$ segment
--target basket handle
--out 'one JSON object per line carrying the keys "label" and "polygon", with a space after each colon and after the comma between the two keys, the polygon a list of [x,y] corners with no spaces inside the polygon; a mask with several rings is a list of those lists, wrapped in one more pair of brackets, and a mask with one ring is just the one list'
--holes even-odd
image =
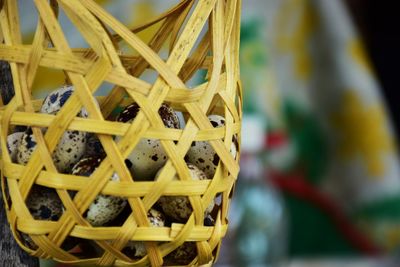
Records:
{"label": "basket handle", "polygon": [[[7,221],[6,213],[4,207],[3,200],[0,200],[0,248],[2,248],[0,251],[0,266],[8,266],[10,260],[15,263],[15,266],[32,267],[39,267],[39,262],[36,258],[29,256],[26,252],[21,249],[15,241]],[[6,105],[14,96],[14,91],[11,72],[9,63],[5,61],[0,61],[0,92],[2,104]],[[0,190],[0,198],[3,198],[2,194],[2,190]],[[0,8],[3,1],[0,0]]]}

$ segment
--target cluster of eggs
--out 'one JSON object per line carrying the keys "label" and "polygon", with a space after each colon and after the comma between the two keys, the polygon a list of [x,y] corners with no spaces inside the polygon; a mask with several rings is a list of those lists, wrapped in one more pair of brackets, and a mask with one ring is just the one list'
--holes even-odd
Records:
{"label": "cluster of eggs", "polygon": [[[52,155],[55,166],[59,172],[82,176],[90,176],[100,164],[105,155],[102,145],[95,134],[84,132],[67,130],[62,136]],[[149,181],[158,179],[161,170],[168,159],[168,156],[159,140],[142,138],[124,162],[130,171],[135,181]],[[162,196],[153,208],[148,211],[148,217],[151,227],[161,227],[174,222],[183,223],[187,221],[193,211],[188,198],[184,196]],[[197,180],[212,179],[219,162],[219,158],[211,145],[205,141],[194,141],[185,158],[191,178]],[[34,219],[57,221],[62,215],[64,208],[55,190],[34,185],[28,197],[27,205]],[[109,225],[125,210],[131,208],[127,204],[127,200],[121,197],[99,194],[83,215],[92,226],[102,226]],[[12,161],[23,165],[27,165],[37,145],[32,129],[28,127],[24,132],[16,132],[9,135],[7,139],[7,146]],[[45,99],[40,110],[40,113],[57,114],[73,92],[74,88],[70,86],[65,86],[50,93]],[[158,111],[165,127],[179,129],[181,125],[179,118],[174,110],[168,104],[163,103]],[[188,260],[195,254],[195,247],[191,242],[187,242],[168,256],[176,262],[182,261],[179,257]],[[140,106],[134,103],[124,108],[122,112],[117,116],[116,121],[128,123],[133,121],[140,110]],[[139,258],[147,254],[143,243],[130,241],[124,250],[134,257]],[[225,123],[224,117],[217,115],[210,115],[209,120],[214,127],[222,127]],[[205,217],[209,220],[211,211],[216,207],[213,200],[205,210]],[[235,137],[232,141],[231,155],[236,158],[237,148],[237,143]],[[37,248],[28,235],[26,239],[27,245],[34,249]],[[87,111],[83,108],[77,115],[81,117],[88,117]],[[120,179],[115,172],[109,179],[118,182]],[[116,137],[117,142],[121,139]],[[74,192],[70,192],[72,197]]]}

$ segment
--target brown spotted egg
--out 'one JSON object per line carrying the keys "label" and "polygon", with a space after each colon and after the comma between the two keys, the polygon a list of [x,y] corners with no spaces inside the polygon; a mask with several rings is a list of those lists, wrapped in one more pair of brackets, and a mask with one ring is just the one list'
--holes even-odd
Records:
{"label": "brown spotted egg", "polygon": [[16,132],[7,136],[7,147],[9,155],[10,155],[11,161],[15,163],[16,161],[18,149],[19,146],[24,132]]}
{"label": "brown spotted egg", "polygon": [[182,265],[188,265],[194,260],[197,255],[197,250],[195,242],[184,242],[182,245],[164,257],[164,261],[165,265],[171,266]]}
{"label": "brown spotted egg", "polygon": [[[26,200],[26,204],[33,218],[37,220],[53,221],[57,221],[61,216],[63,211],[63,207],[62,203],[55,190],[37,185],[34,185],[31,190]],[[28,235],[22,233],[21,235],[26,244],[32,249],[37,249],[38,247]]]}
{"label": "brown spotted egg", "polygon": [[[33,218],[37,220],[57,221],[62,213],[62,204],[55,190],[40,186],[34,185],[31,190],[27,197],[26,204]],[[17,133],[10,134],[7,138],[7,146],[12,162],[16,162],[17,148],[21,140],[21,138],[24,133],[22,132],[15,132]],[[26,245],[32,249],[36,249],[38,248],[31,238],[27,234],[21,233],[21,236],[24,241]]]}
{"label": "brown spotted egg", "polygon": [[27,198],[26,202],[29,210],[34,218],[38,220],[44,220],[57,221],[62,213],[62,203],[58,196],[56,190],[41,186],[34,185],[31,190]]}
{"label": "brown spotted egg", "polygon": [[[86,132],[75,131],[67,130],[62,136],[53,153],[52,157],[55,165],[60,172],[65,173],[69,172],[73,165],[79,161],[85,151],[87,136]],[[45,99],[41,108],[41,113],[46,113],[55,115],[61,108],[72,94],[74,90],[72,86],[66,86],[51,92]],[[17,161],[20,164],[26,165],[28,162],[36,146],[36,141],[31,128],[28,128],[23,135],[21,143],[18,148]],[[82,117],[88,117],[87,112],[83,108],[78,115]]]}
{"label": "brown spotted egg", "polygon": [[[116,218],[119,214],[123,210],[127,203],[126,199],[120,197],[108,195],[104,195],[100,194],[95,198],[94,202],[90,205],[85,214],[86,220],[93,226],[101,226],[107,223]],[[74,175],[85,176],[90,176],[96,169],[100,164],[102,160],[102,157],[88,157],[80,160],[73,168],[71,173]],[[115,172],[109,180],[116,181],[120,181],[120,179]]]}
{"label": "brown spotted egg", "polygon": [[20,142],[18,147],[17,154],[16,158],[18,163],[21,164],[26,165],[30,158],[33,152],[36,147],[36,140],[34,136],[31,128],[29,127],[23,134]]}
{"label": "brown spotted egg", "polygon": [[[86,134],[82,132],[76,131],[66,131],[61,138],[54,151],[52,157],[55,165],[59,171],[65,173],[69,171],[76,162],[80,159],[84,152],[85,148],[86,138]],[[37,144],[31,128],[28,128],[23,135],[17,152],[16,158],[18,163],[21,164],[26,165],[35,149]]]}
{"label": "brown spotted egg", "polygon": [[[144,243],[140,241],[129,241],[127,245],[124,249],[123,252],[129,256],[133,258],[140,258],[146,255],[147,253]],[[165,224],[165,216],[160,212],[153,208],[148,211],[147,216],[151,227],[163,227]]]}
{"label": "brown spotted egg", "polygon": [[[206,141],[194,141],[191,146],[186,156],[186,160],[191,163],[197,166],[206,174],[209,179],[213,178],[216,169],[218,165],[220,160],[218,154],[214,150],[210,143]],[[225,125],[225,118],[219,115],[208,115],[209,120],[215,129],[216,128],[221,127]],[[233,136],[230,151],[232,156],[236,159],[238,145],[236,136]]]}
{"label": "brown spotted egg", "polygon": [[91,133],[87,135],[87,139],[86,146],[85,150],[84,157],[97,156],[104,155],[105,153],[104,149],[99,139],[96,135],[96,134]]}
{"label": "brown spotted egg", "polygon": [[[163,196],[159,199],[158,203],[162,209],[165,215],[171,218],[177,222],[186,222],[192,213],[193,209],[187,196]],[[203,180],[208,179],[204,172],[199,169],[199,168],[192,164],[188,163],[187,165],[192,179],[195,180]],[[216,203],[213,200],[206,209],[205,214],[209,214],[213,209]],[[161,170],[157,173],[156,180],[160,174]],[[172,180],[178,180],[177,175]]]}
{"label": "brown spotted egg", "polygon": [[[163,166],[167,160],[167,155],[162,146],[159,140],[153,139],[141,139],[131,153],[127,158],[128,164],[132,166],[130,168],[135,180],[153,180],[157,170]],[[178,129],[180,125],[178,116],[170,106],[164,103],[161,106],[158,112],[165,126],[169,128],[174,128]],[[117,121],[124,122],[131,122],[139,112],[140,108],[135,102],[125,108],[118,116]],[[118,136],[117,141],[120,139]]]}
{"label": "brown spotted egg", "polygon": [[[60,88],[53,91],[47,95],[42,104],[40,112],[43,113],[51,114],[55,115],[67,101],[74,91],[74,87],[72,86],[64,86]],[[86,109],[82,108],[78,115],[81,117],[88,117],[88,113],[87,113]]]}

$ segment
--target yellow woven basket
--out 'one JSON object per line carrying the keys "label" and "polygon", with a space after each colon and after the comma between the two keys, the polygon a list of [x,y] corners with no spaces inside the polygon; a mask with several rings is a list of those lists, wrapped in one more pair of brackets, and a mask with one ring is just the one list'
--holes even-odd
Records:
{"label": "yellow woven basket", "polygon": [[[33,256],[81,266],[162,266],[166,264],[165,257],[186,242],[194,242],[197,256],[190,261],[189,266],[211,265],[217,259],[221,240],[227,230],[227,214],[232,190],[239,171],[239,154],[235,158],[230,152],[233,136],[240,137],[241,113],[241,94],[238,55],[239,46],[240,0],[184,0],[156,18],[130,30],[93,0],[33,0],[39,18],[32,44],[22,44],[18,0],[2,0],[0,4],[0,19],[3,43],[0,47],[0,59],[10,63],[15,95],[8,104],[0,108],[2,161],[2,186],[9,223],[19,245]],[[90,178],[58,172],[51,156],[63,134],[67,129],[97,134],[107,155]],[[42,99],[35,99],[31,93],[33,83],[40,67],[64,71],[66,80],[76,89],[57,115],[39,113]],[[169,158],[156,181],[137,181],[123,162],[142,138],[159,139]],[[93,227],[82,215],[99,194],[110,195],[126,198],[132,211],[120,226]],[[193,212],[186,223],[174,223],[165,227],[151,227],[146,213],[163,196],[188,196]],[[208,141],[220,159],[214,178],[207,180],[192,180],[184,158],[193,141]],[[55,189],[64,207],[62,215],[57,221],[34,220],[25,202],[34,184]],[[17,125],[31,127],[37,146],[26,166],[12,162],[6,143],[7,137]],[[91,48],[71,48],[58,21],[58,10],[63,10]],[[185,125],[182,129],[165,128],[157,109],[165,102],[184,115]],[[103,252],[95,256],[85,250],[69,251],[62,248],[63,241],[71,237],[94,242]],[[110,119],[113,111],[135,101],[141,108],[133,123],[116,122]],[[140,259],[133,259],[122,252],[129,240],[144,241],[147,255]],[[209,226],[204,223],[204,213],[209,203],[214,200],[218,203],[213,213],[214,224]],[[225,118],[225,127],[214,128],[206,116],[217,113]],[[206,81],[189,89],[188,82],[199,71],[206,73]],[[115,85],[106,96],[93,96],[104,82]],[[151,83],[144,80],[142,74],[149,69],[157,74],[157,79]],[[147,44],[138,37],[138,32],[149,31],[155,34]],[[28,235],[37,246],[36,250],[30,249],[22,239],[22,235]],[[89,112],[89,118],[75,116],[83,107]],[[134,53],[121,53],[120,45],[129,46]],[[115,183],[109,179],[116,172],[121,180]],[[69,190],[78,192],[72,199]],[[161,49],[168,51],[160,56]]]}

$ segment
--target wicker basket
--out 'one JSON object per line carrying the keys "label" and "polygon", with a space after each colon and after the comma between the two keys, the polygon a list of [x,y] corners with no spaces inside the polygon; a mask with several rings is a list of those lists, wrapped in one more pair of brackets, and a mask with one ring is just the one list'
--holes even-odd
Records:
{"label": "wicker basket", "polygon": [[[162,266],[166,256],[185,242],[195,242],[197,256],[189,265],[194,266],[212,264],[217,258],[221,241],[227,230],[227,213],[232,190],[239,170],[238,157],[234,158],[230,153],[232,137],[240,134],[241,112],[241,94],[238,58],[240,14],[240,0],[184,0],[155,19],[130,30],[93,0],[34,0],[40,19],[31,45],[22,44],[17,0],[0,0],[1,10],[0,19],[3,43],[0,47],[0,59],[10,63],[15,94],[11,101],[0,109],[2,156],[2,185],[9,222],[18,244],[34,256],[82,266]],[[51,156],[60,138],[67,129],[97,134],[107,155],[90,178],[58,173]],[[63,71],[68,82],[74,86],[75,91],[56,115],[38,113],[42,100],[33,98],[30,92],[39,66]],[[158,138],[169,157],[157,181],[137,182],[123,162],[141,138]],[[127,198],[132,211],[120,227],[92,227],[84,218],[83,214],[99,193]],[[146,212],[164,195],[189,197],[193,212],[186,224],[174,223],[167,227],[150,227]],[[184,158],[193,141],[209,141],[221,160],[212,180],[192,181]],[[34,220],[25,203],[31,188],[35,184],[55,189],[64,206],[63,214],[58,221]],[[13,163],[5,145],[7,137],[17,125],[31,127],[38,145],[26,166]],[[58,9],[62,9],[91,48],[70,48],[58,20]],[[185,118],[184,129],[166,129],[157,111],[163,102],[167,102]],[[89,253],[63,250],[62,245],[68,236],[92,241],[105,252],[94,257]],[[135,101],[142,108],[133,123],[123,123],[110,120],[113,110]],[[145,241],[147,256],[135,261],[121,251],[129,240]],[[217,211],[214,209],[214,226],[204,225],[204,210],[213,199],[218,199]],[[203,69],[206,74],[206,81],[190,89],[186,82]],[[206,117],[210,114],[221,114],[226,121],[224,127],[214,128]],[[148,44],[135,35],[150,28],[158,28]],[[94,97],[95,92],[105,82],[115,85],[106,96]],[[159,75],[154,83],[144,81],[141,74],[149,68]],[[33,250],[26,246],[20,234],[29,235],[39,249]],[[121,44],[130,46],[136,54],[121,53],[119,48]],[[75,116],[83,106],[90,114],[87,119]],[[110,182],[109,177],[115,172],[120,176],[121,182]],[[166,60],[159,55],[162,47],[168,51]],[[67,190],[74,190],[78,193],[72,199]],[[172,180],[176,173],[180,180]],[[115,136],[123,137],[117,143]],[[41,128],[48,128],[44,134]]]}

